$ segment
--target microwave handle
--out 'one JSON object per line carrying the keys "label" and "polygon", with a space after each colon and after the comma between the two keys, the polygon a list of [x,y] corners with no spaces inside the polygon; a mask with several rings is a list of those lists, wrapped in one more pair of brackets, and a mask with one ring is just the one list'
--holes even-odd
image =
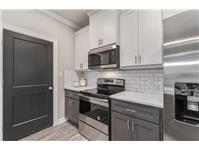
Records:
{"label": "microwave handle", "polygon": [[[117,45],[115,44],[111,45],[110,45],[98,48],[90,50],[88,53],[89,54],[94,54],[106,51],[114,49],[117,49]],[[103,44],[103,39],[101,39],[102,41]]]}

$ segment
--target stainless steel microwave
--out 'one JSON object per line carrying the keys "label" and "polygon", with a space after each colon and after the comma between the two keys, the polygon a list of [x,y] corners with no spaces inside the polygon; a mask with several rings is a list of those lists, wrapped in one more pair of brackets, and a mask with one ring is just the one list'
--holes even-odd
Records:
{"label": "stainless steel microwave", "polygon": [[95,49],[90,50],[88,54],[88,63],[89,69],[115,69],[119,68],[119,46],[115,44],[114,45],[110,45],[103,47]]}

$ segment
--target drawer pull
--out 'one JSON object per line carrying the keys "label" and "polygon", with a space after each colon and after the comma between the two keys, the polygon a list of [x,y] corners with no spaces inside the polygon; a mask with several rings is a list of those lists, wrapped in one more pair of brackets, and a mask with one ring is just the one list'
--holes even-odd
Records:
{"label": "drawer pull", "polygon": [[130,127],[130,122],[131,121],[127,120],[127,128],[129,131]]}
{"label": "drawer pull", "polygon": [[73,97],[73,94],[69,94],[70,97]]}
{"label": "drawer pull", "polygon": [[132,120],[132,132],[136,131],[135,130],[134,126],[134,122]]}
{"label": "drawer pull", "polygon": [[136,113],[136,111],[132,109],[127,109],[129,108],[125,109],[127,111],[132,113]]}

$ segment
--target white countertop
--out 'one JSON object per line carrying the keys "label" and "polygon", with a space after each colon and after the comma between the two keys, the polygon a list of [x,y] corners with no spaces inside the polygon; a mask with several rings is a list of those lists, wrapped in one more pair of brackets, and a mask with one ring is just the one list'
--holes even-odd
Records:
{"label": "white countertop", "polygon": [[78,92],[91,89],[95,89],[97,87],[91,87],[88,86],[84,87],[63,87],[65,88],[63,89],[70,90]]}
{"label": "white countertop", "polygon": [[119,93],[109,96],[111,97],[109,98],[111,98],[123,101],[131,102],[139,104],[147,105],[156,107],[163,108],[163,94],[150,94],[144,93],[132,92],[124,91]]}

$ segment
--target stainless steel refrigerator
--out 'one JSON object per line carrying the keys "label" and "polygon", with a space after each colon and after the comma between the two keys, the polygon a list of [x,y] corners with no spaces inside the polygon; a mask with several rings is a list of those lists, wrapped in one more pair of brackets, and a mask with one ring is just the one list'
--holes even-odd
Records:
{"label": "stainless steel refrigerator", "polygon": [[163,46],[164,50],[164,121],[163,125],[164,131],[164,140],[199,140],[199,10],[192,10],[191,11],[187,11],[168,18],[163,21],[164,33],[164,42]]}

